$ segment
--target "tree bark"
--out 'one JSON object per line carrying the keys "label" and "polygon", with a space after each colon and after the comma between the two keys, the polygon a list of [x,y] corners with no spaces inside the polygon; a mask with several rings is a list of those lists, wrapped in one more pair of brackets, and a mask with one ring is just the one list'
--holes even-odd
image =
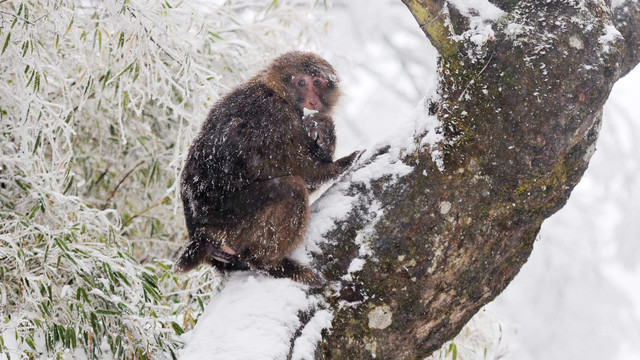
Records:
{"label": "tree bark", "polygon": [[[314,261],[332,288],[318,291],[334,314],[331,331],[326,331],[316,351],[317,359],[422,359],[454,337],[477,311],[503,291],[529,257],[542,222],[565,204],[572,190],[582,176],[595,149],[604,104],[615,81],[633,68],[640,59],[640,3],[630,0],[612,10],[609,1],[491,1],[506,13],[492,24],[493,33],[484,44],[476,45],[464,34],[472,28],[468,19],[469,12],[443,0],[403,0],[439,53],[439,100],[426,104],[424,111],[437,115],[443,137],[437,148],[442,154],[442,164],[434,162],[433,149],[420,146],[402,156],[401,161],[414,169],[399,180],[387,175],[366,186],[345,176],[342,186],[350,181],[349,195],[355,197],[353,210],[324,237],[328,239]],[[365,260],[359,271],[348,270],[356,257]],[[418,145],[427,134],[414,134]],[[382,149],[374,160],[395,149]],[[383,209],[373,217],[371,208]]]}

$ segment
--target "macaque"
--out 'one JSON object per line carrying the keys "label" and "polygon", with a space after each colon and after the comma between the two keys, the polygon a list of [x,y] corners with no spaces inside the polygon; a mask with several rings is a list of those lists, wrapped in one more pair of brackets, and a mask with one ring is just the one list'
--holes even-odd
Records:
{"label": "macaque", "polygon": [[276,277],[286,277],[311,286],[321,286],[325,281],[311,269],[287,257],[302,241],[309,215],[308,193],[326,181],[337,177],[351,166],[359,152],[333,161],[335,146],[334,124],[330,114],[340,95],[338,76],[332,66],[322,58],[312,53],[293,51],[280,56],[250,80],[236,88],[214,105],[189,151],[181,177],[181,193],[189,238],[186,247],[174,267],[175,272],[186,272],[205,262],[221,270],[255,270]]}

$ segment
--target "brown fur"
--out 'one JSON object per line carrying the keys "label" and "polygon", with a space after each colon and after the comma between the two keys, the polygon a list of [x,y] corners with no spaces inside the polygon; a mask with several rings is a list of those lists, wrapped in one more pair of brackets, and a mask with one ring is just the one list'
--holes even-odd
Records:
{"label": "brown fur", "polygon": [[[356,153],[332,162],[335,145],[334,127],[331,112],[339,96],[339,79],[329,63],[313,53],[291,52],[276,58],[267,68],[220,100],[212,109],[191,147],[182,173],[181,190],[189,239],[186,248],[174,266],[176,272],[185,272],[204,262],[222,269],[255,269],[277,277],[287,277],[317,287],[323,280],[311,270],[286,257],[302,240],[308,218],[308,194],[321,183],[337,176],[346,170],[356,157]],[[303,117],[303,107],[317,100],[321,102],[317,107],[323,111],[314,115],[315,122]],[[293,84],[301,78],[321,80],[322,88],[310,84],[304,87]]]}

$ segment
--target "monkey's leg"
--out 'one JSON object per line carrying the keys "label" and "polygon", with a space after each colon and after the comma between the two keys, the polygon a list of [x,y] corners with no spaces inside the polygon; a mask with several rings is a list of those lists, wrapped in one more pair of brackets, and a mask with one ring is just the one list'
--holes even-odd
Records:
{"label": "monkey's leg", "polygon": [[[222,194],[225,203],[214,205],[211,199],[193,191],[183,191],[183,198],[185,218],[189,234],[189,239],[179,258],[174,265],[174,272],[183,273],[191,270],[205,262],[221,270],[245,270],[249,268],[247,263],[241,259],[236,251],[248,246],[254,248],[251,241],[245,241],[246,236],[241,236],[240,232],[250,224],[254,216],[269,207],[272,203],[295,197],[291,195],[291,184],[296,182],[286,178],[253,183],[240,191]],[[306,202],[306,194],[302,194],[298,191],[292,191],[298,194],[298,201]],[[189,190],[197,185],[187,182],[186,189]],[[258,228],[256,223],[252,228]]]}
{"label": "monkey's leg", "polygon": [[254,268],[279,263],[302,239],[307,220],[308,194],[304,181],[299,177],[288,176],[253,183],[241,190],[225,195],[225,205],[216,211],[211,208],[206,199],[195,197],[186,197],[189,202],[185,204],[185,216],[189,233],[189,242],[175,265],[176,272],[185,272],[194,268],[205,261],[217,267],[224,269],[237,266],[251,259],[254,263]]}
{"label": "monkey's leg", "polygon": [[254,183],[236,194],[232,200],[234,211],[233,229],[230,229],[226,243],[244,259],[259,268],[263,265],[267,266],[272,263],[278,263],[296,247],[302,240],[307,223],[308,213],[308,193],[305,182],[299,177],[293,176],[287,176]]}
{"label": "monkey's leg", "polygon": [[254,269],[261,270],[274,277],[288,277],[300,282],[313,286],[322,286],[323,280],[310,269],[290,259],[286,258],[303,239],[308,217],[308,193],[305,182],[299,177],[289,176],[252,184],[248,189],[243,190],[242,199],[236,199],[237,206],[236,211],[247,211],[242,214],[248,217],[244,221],[238,222],[235,236],[231,236],[227,243],[238,253],[240,258],[245,261]]}
{"label": "monkey's leg", "polygon": [[260,270],[277,277],[287,277],[314,286],[322,285],[322,279],[309,268],[301,265],[294,261],[286,258],[302,240],[307,222],[308,214],[308,193],[305,182],[299,177],[287,176],[254,183],[228,197],[228,211],[222,222],[220,213],[214,214],[205,210],[198,214],[198,224],[191,235],[191,241],[175,265],[176,271],[188,271],[205,261],[222,270],[235,270],[246,269],[246,263],[253,269]]}

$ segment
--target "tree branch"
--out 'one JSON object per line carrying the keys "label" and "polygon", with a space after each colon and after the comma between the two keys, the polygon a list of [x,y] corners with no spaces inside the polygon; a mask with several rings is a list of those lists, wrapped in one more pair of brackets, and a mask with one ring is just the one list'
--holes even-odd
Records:
{"label": "tree branch", "polygon": [[621,76],[625,75],[632,69],[633,69],[640,60],[640,2],[629,0],[612,9],[614,13],[613,20],[614,26],[622,35],[625,43],[620,68]]}
{"label": "tree branch", "polygon": [[449,30],[446,24],[446,16],[444,7],[445,1],[441,0],[401,0],[408,8],[420,26],[421,30],[423,31],[440,54],[444,56],[448,54],[452,54],[457,52],[458,44],[451,39]]}

